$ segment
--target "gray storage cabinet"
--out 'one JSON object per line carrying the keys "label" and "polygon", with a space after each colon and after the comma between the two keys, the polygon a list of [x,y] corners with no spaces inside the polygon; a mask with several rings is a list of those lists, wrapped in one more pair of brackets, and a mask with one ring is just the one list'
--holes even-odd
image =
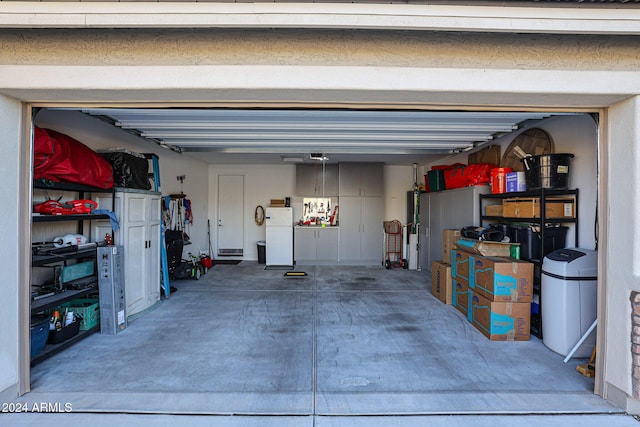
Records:
{"label": "gray storage cabinet", "polygon": [[339,196],[367,196],[371,197],[384,195],[383,173],[383,167],[381,163],[340,163],[339,168]]}
{"label": "gray storage cabinet", "polygon": [[484,185],[421,194],[420,199],[420,231],[419,253],[420,267],[431,271],[431,263],[442,259],[442,233],[444,229],[460,229],[465,226],[480,225],[479,208],[479,195],[489,193],[491,187]]}
{"label": "gray storage cabinet", "polygon": [[339,163],[339,222],[340,228],[339,245],[340,249],[339,256],[340,264],[355,265],[371,265],[380,264],[382,260],[384,233],[383,231],[384,203],[383,167],[381,163]]}
{"label": "gray storage cabinet", "polygon": [[381,264],[382,259],[384,233],[383,226],[384,201],[382,197],[361,197],[341,196],[339,209],[340,227],[340,264],[369,265]]}
{"label": "gray storage cabinet", "polygon": [[336,227],[327,227],[323,228],[315,226],[307,227],[295,227],[295,238],[294,251],[296,264],[301,265],[330,264],[337,264],[338,260],[338,241],[339,229]]}
{"label": "gray storage cabinet", "polygon": [[301,196],[308,196],[319,197],[324,196],[329,197],[338,195],[338,164],[326,164],[324,167],[324,191],[323,188],[323,165],[319,162],[316,164],[300,164],[296,165],[296,195]]}

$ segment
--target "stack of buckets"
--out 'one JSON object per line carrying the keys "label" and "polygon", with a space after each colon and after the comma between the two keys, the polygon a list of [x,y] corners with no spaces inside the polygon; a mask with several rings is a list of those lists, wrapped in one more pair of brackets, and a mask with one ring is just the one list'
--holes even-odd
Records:
{"label": "stack of buckets", "polygon": [[508,167],[498,167],[490,169],[490,178],[491,192],[495,194],[506,193],[506,180],[507,174],[513,171],[513,169]]}

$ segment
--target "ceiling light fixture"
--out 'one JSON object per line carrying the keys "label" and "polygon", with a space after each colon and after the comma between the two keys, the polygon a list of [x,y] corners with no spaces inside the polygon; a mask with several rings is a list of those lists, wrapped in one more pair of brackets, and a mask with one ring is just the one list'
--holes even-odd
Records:
{"label": "ceiling light fixture", "polygon": [[301,163],[305,160],[301,157],[297,156],[281,156],[281,161],[287,163]]}

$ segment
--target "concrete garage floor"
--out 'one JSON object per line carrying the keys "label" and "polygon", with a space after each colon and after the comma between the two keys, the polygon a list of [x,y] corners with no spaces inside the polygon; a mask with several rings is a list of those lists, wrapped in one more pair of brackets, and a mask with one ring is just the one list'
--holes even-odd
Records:
{"label": "concrete garage floor", "polygon": [[[297,267],[307,277],[285,278],[283,270],[264,270],[264,265],[245,261],[238,265],[217,265],[198,281],[171,281],[178,291],[129,323],[128,329],[115,336],[95,334],[32,368],[32,391],[18,400],[30,404],[41,402],[71,403],[73,414],[46,414],[52,420],[106,425],[150,424],[217,425],[425,425],[467,425],[473,416],[473,425],[562,425],[636,425],[636,421],[592,393],[594,381],[576,373],[575,366],[585,360],[572,360],[567,364],[534,336],[529,342],[491,342],[467,322],[462,314],[431,296],[428,273],[378,267],[316,266]],[[41,414],[11,414],[12,425],[34,425],[48,419]]]}

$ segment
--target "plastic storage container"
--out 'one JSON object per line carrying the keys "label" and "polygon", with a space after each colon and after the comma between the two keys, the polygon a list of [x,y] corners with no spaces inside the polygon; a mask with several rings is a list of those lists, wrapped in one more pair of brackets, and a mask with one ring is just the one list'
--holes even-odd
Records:
{"label": "plastic storage container", "polygon": [[[502,223],[493,223],[489,225],[491,226],[490,227],[500,230],[503,234],[504,237],[507,237],[509,242],[514,242],[513,234],[514,232],[513,226],[512,224]],[[502,240],[505,241],[507,240]]]}
{"label": "plastic storage container", "polygon": [[31,326],[30,333],[30,356],[32,359],[40,354],[44,348],[48,338],[49,334],[49,317],[41,320]]}
{"label": "plastic storage container", "polygon": [[79,330],[88,330],[100,324],[100,315],[99,298],[88,298],[86,299],[78,299],[62,305],[61,307],[66,308],[78,315],[80,322]]}
{"label": "plastic storage container", "polygon": [[526,157],[521,160],[524,164],[525,178],[527,190],[532,190],[544,188],[551,189],[568,189],[570,166],[570,159],[574,157],[574,154],[561,153],[563,154],[546,154]]}
{"label": "plastic storage container", "polygon": [[540,229],[540,227],[534,227],[527,225],[512,225],[511,231],[508,235],[513,243],[520,243],[520,253],[521,259],[538,261],[542,260],[542,253],[546,254],[565,247],[568,227],[564,226],[550,227],[545,228],[544,245],[542,245],[542,239],[540,231],[535,231]]}
{"label": "plastic storage container", "polygon": [[[566,356],[573,348],[596,319],[597,313],[597,251],[585,249],[561,249],[551,253],[545,257],[542,267],[541,288],[543,340],[544,345],[556,353]],[[574,354],[575,358],[585,358],[590,356],[595,345],[596,335],[594,330]]]}
{"label": "plastic storage container", "polygon": [[80,326],[80,322],[78,318],[75,321],[67,326],[63,327],[59,330],[51,330],[48,335],[47,342],[49,344],[58,344],[79,334]]}
{"label": "plastic storage container", "polygon": [[444,170],[440,169],[435,170],[429,170],[425,176],[425,185],[428,192],[433,192],[442,191],[446,189],[445,185],[444,176]]}

